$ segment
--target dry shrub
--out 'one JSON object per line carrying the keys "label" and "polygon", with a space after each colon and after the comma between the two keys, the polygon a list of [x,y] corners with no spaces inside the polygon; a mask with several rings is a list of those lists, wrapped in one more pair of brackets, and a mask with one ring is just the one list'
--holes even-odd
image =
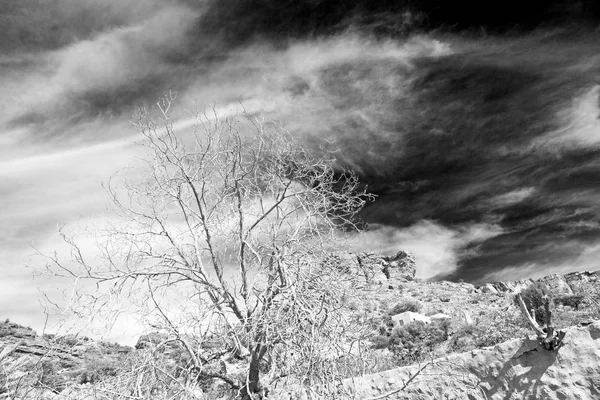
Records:
{"label": "dry shrub", "polygon": [[448,336],[449,322],[445,320],[433,322],[429,324],[419,321],[415,321],[406,325],[394,328],[390,337],[389,348],[394,354],[398,361],[401,362],[408,360],[417,360],[432,352],[437,345],[447,340]]}
{"label": "dry shrub", "polygon": [[397,304],[389,310],[388,315],[393,316],[405,312],[413,312],[417,313],[421,310],[422,306],[418,301],[412,300],[407,300]]}

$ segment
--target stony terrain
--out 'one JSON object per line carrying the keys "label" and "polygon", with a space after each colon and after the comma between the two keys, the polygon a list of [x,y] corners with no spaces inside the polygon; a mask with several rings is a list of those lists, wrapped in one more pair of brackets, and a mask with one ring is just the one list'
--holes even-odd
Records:
{"label": "stony terrain", "polygon": [[[387,371],[357,378],[344,381],[348,398],[366,399],[386,395],[385,399],[465,399],[476,400],[493,399],[518,400],[529,399],[562,400],[570,399],[591,400],[600,399],[600,321],[567,329],[565,344],[556,351],[547,351],[540,347],[536,340],[526,338],[513,340],[491,347],[437,359],[431,362]],[[403,391],[396,391],[405,385],[414,376],[411,382]]]}
{"label": "stony terrain", "polygon": [[71,385],[85,385],[116,374],[133,349],[120,345],[95,341],[85,337],[44,335],[40,336],[31,329],[6,320],[0,323],[0,399],[10,398],[8,393],[18,394],[20,398],[36,398],[43,393],[53,394],[59,393]]}
{"label": "stony terrain", "polygon": [[[581,399],[593,398],[599,394],[600,380],[596,366],[600,364],[600,323],[592,321],[600,319],[600,274],[592,272],[571,273],[564,276],[552,275],[536,281],[501,282],[478,285],[461,282],[422,282],[415,279],[415,261],[409,253],[400,252],[394,256],[383,256],[372,253],[335,253],[327,260],[350,273],[352,291],[345,300],[350,317],[371,330],[370,346],[359,374],[346,375],[347,396],[358,398],[376,397],[399,387],[420,367],[427,365],[427,369],[395,398],[450,398],[563,399],[565,393],[579,393]],[[0,324],[0,399],[8,398],[10,393],[20,398],[63,398],[75,388],[81,393],[96,382],[116,379],[134,370],[135,361],[150,353],[156,360],[156,342],[163,340],[158,336],[148,335],[141,338],[136,349],[109,343],[99,343],[83,337],[42,335],[7,320]],[[552,299],[553,321],[557,328],[569,328],[566,343],[558,352],[535,351],[536,343],[526,338],[531,335],[514,300],[514,292],[540,286]],[[401,327],[395,326],[391,317],[407,309],[428,317],[443,313],[447,318],[428,325],[415,323]],[[172,342],[160,350],[165,365],[182,363],[181,350]],[[231,359],[215,360],[217,367],[237,368]],[[199,395],[191,398],[216,398],[213,392]],[[431,385],[431,376],[438,384]],[[554,397],[543,397],[552,392]]]}

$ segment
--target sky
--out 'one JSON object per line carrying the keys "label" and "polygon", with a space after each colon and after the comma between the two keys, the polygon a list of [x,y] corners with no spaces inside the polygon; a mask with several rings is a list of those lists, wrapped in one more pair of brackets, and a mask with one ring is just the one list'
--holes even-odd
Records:
{"label": "sky", "polygon": [[111,218],[110,206],[101,184],[139,157],[141,136],[131,124],[137,106],[153,107],[158,98],[171,90],[178,93],[176,128],[183,132],[191,127],[185,108],[214,107],[222,118],[245,112],[280,121],[290,132],[315,147],[334,140],[339,164],[353,169],[378,197],[361,214],[371,229],[351,245],[352,251],[413,252],[417,260],[417,275],[424,279],[443,277],[477,282],[532,277],[585,269],[600,269],[600,228],[597,181],[600,176],[599,50],[598,31],[548,29],[526,34],[490,37],[446,34],[399,35],[415,23],[411,15],[402,14],[402,24],[390,17],[383,35],[347,23],[342,29],[307,32],[293,11],[272,25],[259,19],[259,12],[247,14],[207,1],[179,0],[8,0],[0,8],[0,107],[0,243],[0,316],[41,330],[44,321],[41,292],[58,293],[69,285],[57,279],[32,274],[44,266],[37,252],[68,254],[57,229],[65,224],[71,229]]}

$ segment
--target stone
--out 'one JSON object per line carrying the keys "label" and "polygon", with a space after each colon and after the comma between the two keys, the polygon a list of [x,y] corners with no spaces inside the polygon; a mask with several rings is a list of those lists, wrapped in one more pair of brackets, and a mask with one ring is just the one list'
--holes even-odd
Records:
{"label": "stone", "polygon": [[498,294],[498,290],[494,287],[494,285],[490,283],[487,283],[482,286],[481,285],[481,290],[483,293]]}
{"label": "stone", "polygon": [[324,262],[336,265],[344,272],[356,277],[356,282],[359,287],[363,287],[377,285],[388,285],[389,288],[398,288],[400,283],[414,281],[416,272],[416,263],[413,255],[404,251],[399,251],[395,256],[385,256],[371,252],[363,252],[358,254],[354,254],[349,252],[337,252],[333,253],[326,258]]}
{"label": "stone", "polygon": [[526,280],[515,281],[501,282],[497,282],[491,283],[496,290],[501,293],[512,293],[519,292],[529,287],[529,286],[533,285],[534,281],[530,279],[524,279]]}
{"label": "stone", "polygon": [[403,251],[399,251],[396,255],[384,258],[385,263],[383,270],[388,279],[390,286],[396,287],[398,283],[414,281],[416,272],[416,262],[414,256],[410,253]]}
{"label": "stone", "polygon": [[575,272],[564,275],[564,279],[569,286],[574,292],[579,293],[585,292],[589,289],[591,285],[595,285],[600,279],[600,271],[592,272],[584,271],[586,272]]}
{"label": "stone", "polygon": [[564,277],[557,274],[554,274],[538,279],[539,280],[536,282],[543,283],[550,294],[554,298],[563,296],[574,295],[573,291],[568,283]]}

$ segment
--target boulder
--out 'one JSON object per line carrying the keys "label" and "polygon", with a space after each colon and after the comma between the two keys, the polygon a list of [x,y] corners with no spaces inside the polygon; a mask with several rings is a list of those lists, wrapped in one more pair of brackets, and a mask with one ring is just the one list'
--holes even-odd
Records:
{"label": "boulder", "polygon": [[168,335],[163,334],[158,332],[153,332],[141,335],[138,339],[134,349],[141,349],[152,348],[158,345],[168,339]]}
{"label": "boulder", "polygon": [[600,271],[592,272],[587,271],[583,272],[574,272],[563,275],[566,282],[572,290],[577,293],[583,293],[589,290],[591,286],[595,286],[600,284]]}
{"label": "boulder", "polygon": [[486,293],[494,294],[498,294],[498,290],[494,287],[494,285],[490,283],[487,283],[480,287],[481,292]]}
{"label": "boulder", "polygon": [[349,275],[356,277],[356,283],[361,287],[377,285],[386,285],[390,288],[398,287],[400,283],[414,280],[416,272],[416,263],[413,255],[405,251],[401,251],[393,256],[385,256],[371,252],[364,252],[357,254],[346,252],[336,252],[329,255],[324,261],[324,263],[330,263]]}
{"label": "boulder", "polygon": [[518,281],[496,282],[492,283],[493,287],[500,293],[512,293],[519,292],[527,288],[532,285],[533,285],[534,281],[530,279],[526,279]]}
{"label": "boulder", "polygon": [[573,291],[568,283],[565,278],[565,277],[557,274],[553,274],[539,279],[537,282],[544,284],[546,288],[550,295],[554,298],[564,296],[573,295]]}
{"label": "boulder", "polygon": [[388,257],[383,257],[384,262],[383,273],[387,276],[390,287],[396,287],[399,283],[411,281],[415,280],[416,268],[416,262],[414,256],[410,253],[403,251],[399,251],[396,255]]}
{"label": "boulder", "polygon": [[436,321],[447,320],[451,320],[452,318],[452,317],[446,314],[442,313],[437,313],[428,317],[431,318],[429,319]]}

